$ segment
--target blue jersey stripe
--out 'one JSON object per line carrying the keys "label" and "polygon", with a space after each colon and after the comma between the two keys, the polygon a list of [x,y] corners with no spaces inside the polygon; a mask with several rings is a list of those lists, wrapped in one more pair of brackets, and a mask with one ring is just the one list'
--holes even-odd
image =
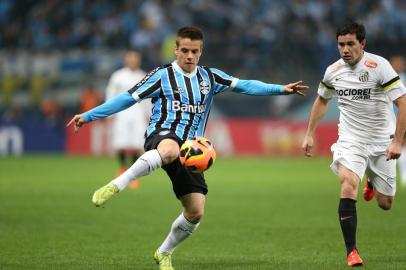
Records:
{"label": "blue jersey stripe", "polygon": [[[169,80],[171,88],[173,95],[173,100],[181,100],[180,91],[179,92],[180,89],[177,82],[174,71],[173,67],[172,66],[168,68],[168,72]],[[182,117],[182,115],[181,111],[177,111],[173,113],[175,114],[172,119],[172,114],[171,116],[171,120],[170,129],[175,131],[177,134],[179,136],[178,132],[176,132],[177,126],[180,121]],[[172,111],[175,109],[171,108]]]}
{"label": "blue jersey stripe", "polygon": [[[184,77],[185,84],[186,86],[189,103],[190,103],[190,100],[193,100],[193,104],[199,103],[197,102],[199,101],[195,99],[194,89],[192,88],[192,84],[190,78],[186,77]],[[189,113],[188,117],[188,121],[185,128],[182,140],[183,138],[185,140],[188,136],[189,138],[189,133],[192,126],[194,117],[197,114],[193,113]]]}

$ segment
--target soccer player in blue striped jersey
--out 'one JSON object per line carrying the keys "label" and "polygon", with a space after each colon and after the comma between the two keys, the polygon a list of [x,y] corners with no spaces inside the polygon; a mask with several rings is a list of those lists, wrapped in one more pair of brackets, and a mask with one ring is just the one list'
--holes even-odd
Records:
{"label": "soccer player in blue striped jersey", "polygon": [[128,170],[95,192],[92,201],[97,206],[103,206],[112,196],[125,189],[132,179],[137,179],[148,174],[161,167],[165,170],[172,182],[173,190],[183,207],[183,211],[174,221],[168,236],[154,254],[154,258],[161,270],[172,270],[171,255],[179,243],[191,235],[197,228],[204,212],[205,196],[208,192],[206,183],[202,173],[193,173],[181,165],[179,159],[179,150],[182,143],[187,139],[203,135],[209,115],[214,95],[229,90],[238,93],[250,95],[283,95],[294,94],[303,95],[302,90],[306,90],[308,86],[303,85],[301,81],[284,85],[271,84],[254,80],[241,80],[231,76],[217,69],[198,66],[203,46],[203,34],[198,28],[189,26],[178,29],[175,50],[176,60],[170,64],[155,69],[150,72],[138,83],[128,91],[87,112],[74,116],[67,126],[74,124],[76,133],[82,125],[91,121],[103,118],[125,109],[144,99],[151,99],[153,104],[152,118],[146,131],[145,152]]}

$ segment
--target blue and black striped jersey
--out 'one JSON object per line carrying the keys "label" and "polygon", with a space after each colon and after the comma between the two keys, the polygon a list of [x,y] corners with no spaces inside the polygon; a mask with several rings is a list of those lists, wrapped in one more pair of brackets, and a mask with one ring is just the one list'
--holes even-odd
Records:
{"label": "blue and black striped jersey", "polygon": [[144,99],[151,98],[153,105],[153,110],[151,119],[146,132],[148,137],[153,131],[160,129],[168,129],[174,131],[178,137],[183,140],[197,136],[203,136],[206,125],[208,119],[213,98],[214,95],[234,86],[239,80],[217,69],[198,66],[193,73],[186,73],[178,66],[176,62],[157,68],[150,72],[137,84],[133,88],[128,91],[136,101]]}

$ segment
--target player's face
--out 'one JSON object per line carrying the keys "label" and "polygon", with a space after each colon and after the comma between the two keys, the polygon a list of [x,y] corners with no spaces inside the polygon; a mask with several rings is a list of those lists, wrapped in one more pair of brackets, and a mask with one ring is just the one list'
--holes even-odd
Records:
{"label": "player's face", "polygon": [[355,34],[345,34],[347,35],[342,35],[338,36],[337,40],[338,42],[338,49],[342,59],[348,64],[350,65],[354,65],[358,63],[361,59],[363,55],[363,51],[366,43],[365,39],[360,43],[357,39]]}
{"label": "player's face", "polygon": [[139,53],[135,52],[127,52],[125,55],[125,60],[124,58],[125,64],[126,66],[132,70],[134,70],[138,69],[141,63],[141,57]]}
{"label": "player's face", "polygon": [[185,72],[189,73],[193,71],[197,65],[199,61],[200,57],[202,53],[202,41],[200,40],[192,40],[188,38],[183,38],[179,40],[179,44],[176,48],[175,50],[175,54],[177,58],[177,63]]}

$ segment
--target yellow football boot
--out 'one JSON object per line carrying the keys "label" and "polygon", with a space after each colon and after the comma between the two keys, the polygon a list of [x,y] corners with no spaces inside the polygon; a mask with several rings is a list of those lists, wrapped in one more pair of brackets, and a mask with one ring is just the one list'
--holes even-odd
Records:
{"label": "yellow football boot", "polygon": [[167,252],[159,253],[159,251],[157,250],[154,255],[154,259],[158,266],[159,266],[159,270],[174,270],[173,266],[172,268],[171,257],[171,253]]}
{"label": "yellow football boot", "polygon": [[108,200],[114,195],[119,192],[119,189],[116,184],[110,183],[106,185],[97,190],[94,194],[92,198],[92,201],[96,207],[104,207],[105,204],[107,200]]}

